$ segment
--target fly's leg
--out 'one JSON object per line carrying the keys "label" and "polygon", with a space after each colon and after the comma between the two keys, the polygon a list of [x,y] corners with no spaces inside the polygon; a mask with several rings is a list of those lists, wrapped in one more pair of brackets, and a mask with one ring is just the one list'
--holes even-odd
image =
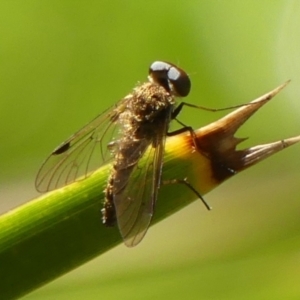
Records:
{"label": "fly's leg", "polygon": [[174,136],[181,133],[188,132],[189,132],[192,138],[194,145],[195,148],[200,151],[200,149],[198,149],[196,141],[196,136],[194,131],[192,127],[190,126],[188,126],[183,123],[176,118],[173,118],[183,127],[179,129],[171,132],[168,132],[167,135],[169,137]]}
{"label": "fly's leg", "polygon": [[[182,110],[183,106],[187,106],[193,108],[199,109],[212,112],[216,112],[228,110],[234,109],[246,106],[256,104],[254,103],[248,103],[231,106],[223,108],[209,108],[202,106],[200,106],[185,102],[181,102],[175,109],[173,112],[174,117],[173,118],[174,120],[181,110]],[[267,101],[270,99],[268,98],[264,100]]]}
{"label": "fly's leg", "polygon": [[171,116],[171,119],[175,119],[182,127],[181,129],[171,132],[169,132],[168,131],[167,136],[172,136],[185,132],[189,132],[192,138],[194,145],[195,148],[199,151],[196,141],[196,136],[194,131],[192,127],[190,126],[188,126],[183,123],[176,118],[181,111],[184,105],[188,105],[184,102],[181,102],[174,110]]}
{"label": "fly's leg", "polygon": [[[211,111],[225,110],[228,108],[222,109],[208,109],[204,107],[196,106],[193,105],[185,102],[181,102],[175,109],[172,114],[171,118],[177,121],[177,122],[183,127],[178,130],[176,130],[172,132],[168,132],[166,136],[174,136],[181,133],[188,132],[190,133],[194,146],[197,151],[202,153],[203,155],[209,159],[211,158],[203,151],[203,150],[198,147],[196,134],[191,126],[188,126],[183,123],[176,118],[182,109],[184,105],[201,109],[205,109]],[[233,175],[237,173],[235,170],[225,165],[222,166]],[[240,106],[236,106],[236,107],[245,106],[243,105],[238,105]],[[234,107],[229,107],[228,109],[232,108],[236,108]]]}
{"label": "fly's leg", "polygon": [[187,178],[183,178],[185,179],[177,179],[165,180],[161,183],[164,185],[171,184],[183,184],[193,192],[203,203],[207,209],[207,210],[211,210],[212,209],[202,196],[187,180]]}
{"label": "fly's leg", "polygon": [[173,132],[166,134],[169,136],[171,136],[188,131],[189,131],[194,143],[195,148],[200,151],[202,150],[197,147],[196,138],[196,136],[194,131],[192,127],[186,125],[177,119],[178,114],[180,113],[184,106],[205,110],[209,111],[214,112],[231,109],[241,107],[247,105],[247,104],[238,105],[225,108],[217,109],[208,108],[191,104],[186,102],[181,102],[174,110],[172,113],[171,118],[171,119],[175,119],[182,127],[182,128]]}

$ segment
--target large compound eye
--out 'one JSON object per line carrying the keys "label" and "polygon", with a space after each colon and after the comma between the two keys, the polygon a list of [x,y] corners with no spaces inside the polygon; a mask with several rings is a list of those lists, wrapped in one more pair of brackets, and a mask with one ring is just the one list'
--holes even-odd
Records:
{"label": "large compound eye", "polygon": [[191,82],[187,74],[181,69],[173,65],[172,65],[168,72],[168,78],[170,82],[173,86],[178,96],[184,97],[188,95],[190,91],[191,86]]}
{"label": "large compound eye", "polygon": [[169,92],[173,92],[177,96],[184,97],[188,95],[190,91],[191,85],[190,79],[186,73],[181,69],[173,64],[167,62],[157,61],[150,66],[149,70],[149,74],[153,81],[159,84],[165,88]]}
{"label": "large compound eye", "polygon": [[164,87],[168,92],[170,92],[170,88],[168,78],[168,72],[171,66],[169,63],[159,61],[155,61],[157,62],[152,63],[149,69],[149,74],[153,81]]}

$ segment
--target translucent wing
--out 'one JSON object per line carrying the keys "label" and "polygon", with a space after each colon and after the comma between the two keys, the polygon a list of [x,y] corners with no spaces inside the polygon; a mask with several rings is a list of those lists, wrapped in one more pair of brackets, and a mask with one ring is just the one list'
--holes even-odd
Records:
{"label": "translucent wing", "polygon": [[101,114],[80,130],[73,135],[53,151],[49,157],[45,161],[38,172],[35,183],[36,189],[41,192],[46,192],[66,185],[78,180],[86,178],[90,172],[101,166],[102,164],[110,159],[110,153],[107,147],[108,142],[111,141],[115,133],[116,125],[119,115],[124,111],[126,99],[120,101],[119,105],[106,111]]}
{"label": "translucent wing", "polygon": [[144,139],[135,147],[131,163],[132,169],[127,167],[120,171],[123,176],[122,180],[115,182],[113,191],[114,195],[114,202],[119,229],[125,244],[130,247],[137,245],[143,238],[146,233],[152,218],[157,198],[158,190],[160,186],[165,141],[169,120],[167,117],[160,125],[151,141]]}

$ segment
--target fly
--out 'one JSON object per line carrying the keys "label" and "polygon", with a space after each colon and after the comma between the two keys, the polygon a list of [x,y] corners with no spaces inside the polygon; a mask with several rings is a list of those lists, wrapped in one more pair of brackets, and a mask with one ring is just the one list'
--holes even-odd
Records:
{"label": "fly", "polygon": [[[176,97],[184,97],[189,94],[191,86],[190,78],[183,70],[171,63],[156,60],[149,68],[149,81],[136,86],[131,93],[121,100],[113,107],[105,111],[55,149],[43,164],[38,173],[35,184],[38,191],[45,192],[61,187],[88,176],[95,168],[95,161],[98,167],[113,159],[112,168],[104,191],[105,197],[102,212],[102,219],[105,226],[112,226],[117,223],[124,242],[127,246],[135,246],[141,241],[146,233],[151,221],[156,203],[159,188],[161,184],[162,171],[165,142],[171,120],[176,117],[185,103],[176,105]],[[207,206],[202,197],[198,195]]]}

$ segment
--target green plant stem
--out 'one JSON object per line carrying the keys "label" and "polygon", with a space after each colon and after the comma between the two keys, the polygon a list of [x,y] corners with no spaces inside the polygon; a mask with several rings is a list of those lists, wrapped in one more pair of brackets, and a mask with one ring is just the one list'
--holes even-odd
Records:
{"label": "green plant stem", "polygon": [[[122,240],[117,227],[107,228],[101,224],[101,211],[103,200],[103,190],[105,186],[108,174],[108,167],[104,166],[85,180],[44,195],[0,217],[0,264],[1,268],[0,277],[0,299],[15,299],[35,289],[60,276],[119,244]],[[195,195],[183,187],[178,188],[168,187],[161,187],[154,223],[163,218],[172,212],[189,203],[195,199]],[[166,155],[165,170],[166,175],[175,173],[180,178],[188,177],[187,164],[179,159],[171,159],[171,155]]]}
{"label": "green plant stem", "polygon": [[[31,201],[24,205],[1,216],[0,221],[0,299],[15,299],[22,296],[70,271],[119,244],[122,240],[117,227],[109,228],[102,225],[100,210],[104,199],[104,190],[109,172],[109,166],[104,166],[86,179],[50,193]],[[241,171],[271,155],[283,149],[300,141],[300,136],[242,150],[236,150],[236,146],[243,140],[234,138],[235,131],[254,113],[282,89],[285,84],[254,101],[252,105],[245,106],[217,121],[196,131],[193,139],[188,132],[167,139],[164,158],[163,179],[188,179],[190,183],[202,196],[221,183],[235,174],[232,170]],[[157,205],[152,224],[163,219],[197,199],[196,194],[183,185],[177,185],[172,186],[164,185],[160,188]],[[198,144],[205,149],[204,153],[194,145]]]}

